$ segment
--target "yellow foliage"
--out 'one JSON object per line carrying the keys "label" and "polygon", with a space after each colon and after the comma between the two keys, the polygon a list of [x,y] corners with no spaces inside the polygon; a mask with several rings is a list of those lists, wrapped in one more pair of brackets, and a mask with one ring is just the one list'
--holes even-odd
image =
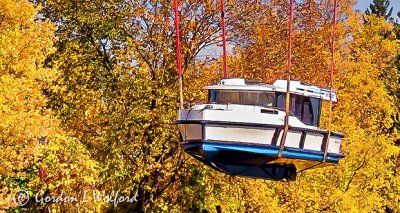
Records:
{"label": "yellow foliage", "polygon": [[[353,10],[354,1],[340,1],[340,19],[337,29],[337,46],[334,88],[338,91],[339,103],[333,107],[333,129],[345,133],[344,150],[346,157],[337,166],[314,169],[299,174],[295,182],[277,182],[231,177],[212,170],[182,152],[175,124],[177,101],[177,82],[172,19],[171,1],[86,1],[82,2],[53,0],[45,1],[45,8],[36,8],[24,0],[0,0],[0,81],[0,210],[15,208],[12,199],[13,193],[21,188],[35,192],[46,191],[53,196],[62,193],[81,198],[85,190],[97,189],[102,191],[119,190],[125,195],[137,192],[139,201],[114,207],[108,202],[55,203],[47,206],[55,212],[93,212],[134,210],[141,212],[186,212],[198,209],[208,209],[211,213],[218,204],[224,212],[371,212],[400,211],[399,147],[393,142],[399,135],[392,129],[397,111],[393,92],[398,90],[398,74],[394,64],[400,44],[391,33],[393,25],[373,16],[362,17]],[[285,77],[287,49],[287,1],[275,0],[250,4],[246,0],[228,1],[228,37],[235,41],[234,52],[228,59],[231,76],[270,82]],[[205,61],[194,57],[205,47],[218,43],[219,30],[219,1],[190,0],[180,4],[185,100],[192,103],[201,102],[207,97],[201,87],[215,82],[221,75],[221,59]],[[332,1],[304,0],[296,7],[293,69],[292,78],[324,86],[329,82],[331,19]],[[56,39],[54,33],[56,27],[48,21],[34,20],[39,10],[57,24]],[[327,106],[323,107],[322,126],[326,127],[328,117]],[[46,171],[45,177],[39,178],[39,169]]]}
{"label": "yellow foliage", "polygon": [[[47,100],[42,91],[49,88],[56,76],[56,69],[44,68],[43,63],[47,56],[54,52],[53,44],[55,27],[51,22],[34,21],[39,8],[35,8],[32,4],[24,0],[0,0],[0,11],[1,20],[0,29],[0,158],[2,162],[0,166],[0,211],[15,207],[12,194],[20,189],[36,192],[50,188],[50,193],[54,195],[63,191],[67,192],[71,190],[75,193],[79,189],[93,185],[96,177],[96,163],[88,158],[89,154],[80,143],[68,137],[62,129],[60,124],[51,111],[46,108]],[[38,173],[40,168],[46,170],[46,177],[41,180]],[[60,163],[66,164],[70,167],[63,168]],[[69,176],[62,175],[69,172]]]}

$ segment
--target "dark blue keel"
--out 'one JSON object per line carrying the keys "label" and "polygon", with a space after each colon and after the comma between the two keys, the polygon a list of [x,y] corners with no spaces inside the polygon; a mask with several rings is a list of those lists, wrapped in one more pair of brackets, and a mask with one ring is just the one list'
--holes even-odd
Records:
{"label": "dark blue keel", "polygon": [[[205,141],[192,141],[188,142],[184,142],[184,148],[186,152],[204,163],[217,170],[230,175],[246,177],[267,179],[274,180],[294,180],[296,175],[296,170],[300,168],[302,169],[320,164],[323,160],[324,152],[319,152],[293,148],[285,148],[280,158],[278,157],[279,147],[267,145],[241,144],[229,142]],[[336,164],[344,155],[327,154],[326,163]]]}

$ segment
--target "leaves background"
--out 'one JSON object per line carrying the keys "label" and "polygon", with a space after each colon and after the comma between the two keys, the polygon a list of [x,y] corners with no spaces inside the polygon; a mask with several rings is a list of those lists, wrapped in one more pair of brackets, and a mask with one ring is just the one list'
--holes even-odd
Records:
{"label": "leaves background", "polygon": [[[295,182],[277,182],[230,177],[207,168],[184,153],[180,147],[178,133],[174,123],[178,101],[172,2],[161,0],[115,0],[81,1],[38,0],[31,3],[21,0],[0,0],[0,118],[0,154],[2,161],[0,168],[0,210],[12,212],[56,211],[63,212],[197,212],[203,209],[214,210],[218,204],[226,212],[391,212],[399,212],[399,147],[395,142],[399,135],[395,127],[398,117],[398,73],[397,66],[399,43],[392,23],[373,15],[363,16],[353,10],[354,1],[340,1],[334,88],[339,92],[339,103],[335,105],[333,115],[334,129],[345,133],[344,150],[347,157],[337,166],[310,170],[300,174]],[[233,49],[228,59],[231,76],[262,80],[270,83],[285,76],[287,38],[288,2],[283,0],[255,1],[227,1],[228,37]],[[204,101],[206,95],[200,87],[216,82],[221,75],[221,59],[196,57],[207,47],[215,48],[220,42],[218,1],[189,0],[180,3],[185,88],[185,100],[194,103]],[[293,78],[323,86],[328,84],[332,8],[332,1],[306,0],[298,3],[296,9],[293,72]],[[62,193],[81,198],[83,190],[119,191],[124,195],[138,194],[138,203],[122,203],[116,207],[105,202],[38,204],[30,201],[26,207],[15,207],[11,198],[14,192],[22,188],[52,196]],[[327,109],[324,105],[322,126],[327,126]],[[46,171],[40,178],[39,170]]]}

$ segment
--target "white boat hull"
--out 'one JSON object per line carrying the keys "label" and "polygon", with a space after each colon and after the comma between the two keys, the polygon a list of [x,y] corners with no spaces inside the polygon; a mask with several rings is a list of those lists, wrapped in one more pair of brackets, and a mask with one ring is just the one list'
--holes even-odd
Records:
{"label": "white boat hull", "polygon": [[[181,133],[184,142],[197,141],[207,141],[235,143],[254,144],[280,147],[284,128],[282,115],[278,114],[265,114],[255,115],[260,109],[253,110],[253,116],[250,111],[247,116],[239,115],[235,115],[235,110],[211,110],[207,109],[197,110],[184,110],[180,111],[178,121],[178,127]],[[320,152],[324,152],[327,141],[328,143],[328,153],[333,154],[341,154],[341,143],[343,136],[339,133],[332,132],[328,142],[328,131],[322,130],[315,128],[308,128],[300,125],[294,126],[290,125],[286,138],[284,148],[292,148]],[[297,124],[295,117],[291,117],[292,123]],[[243,117],[238,120],[237,117]]]}

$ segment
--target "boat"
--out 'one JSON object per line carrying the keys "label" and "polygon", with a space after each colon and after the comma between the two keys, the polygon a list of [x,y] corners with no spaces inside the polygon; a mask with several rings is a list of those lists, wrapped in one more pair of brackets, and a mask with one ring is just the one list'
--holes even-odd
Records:
{"label": "boat", "polygon": [[[342,133],[325,130],[320,128],[320,121],[322,101],[328,101],[337,102],[337,93],[329,88],[320,87],[298,81],[290,81],[290,112],[288,120],[288,132],[284,135],[285,123],[285,98],[288,82],[284,80],[277,80],[272,85],[256,81],[249,81],[242,78],[221,79],[217,84],[204,87],[208,92],[208,102],[190,105],[178,111],[177,125],[180,133],[181,143],[185,152],[202,162],[218,171],[235,176],[276,180],[295,180],[297,173],[308,168],[337,164],[344,156],[341,151],[342,141],[344,137]],[[285,140],[281,139],[286,134]]]}

